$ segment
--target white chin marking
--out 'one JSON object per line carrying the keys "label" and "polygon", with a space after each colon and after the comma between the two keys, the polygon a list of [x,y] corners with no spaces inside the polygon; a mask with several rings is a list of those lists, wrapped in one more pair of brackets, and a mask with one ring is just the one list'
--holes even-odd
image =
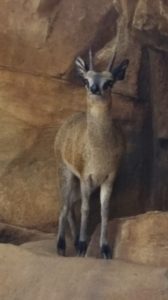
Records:
{"label": "white chin marking", "polygon": [[89,91],[89,96],[90,96],[94,98],[102,98],[102,94],[94,94],[90,92]]}

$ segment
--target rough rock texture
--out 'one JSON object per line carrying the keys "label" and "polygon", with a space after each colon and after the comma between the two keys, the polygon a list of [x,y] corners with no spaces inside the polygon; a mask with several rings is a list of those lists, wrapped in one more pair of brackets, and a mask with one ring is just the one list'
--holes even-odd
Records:
{"label": "rough rock texture", "polygon": [[[122,259],[133,262],[147,264],[151,264],[157,266],[168,266],[168,234],[167,236],[168,228],[168,213],[152,212],[154,213],[148,213],[134,217],[120,219],[116,219],[110,222],[109,227],[109,240],[111,247],[113,250],[113,258]],[[99,257],[99,248],[100,226],[98,226],[91,239],[88,250],[87,255],[90,256]]]}
{"label": "rough rock texture", "polygon": [[55,161],[53,151],[53,142],[58,126],[69,115],[76,111],[85,109],[84,91],[79,84],[74,69],[74,58],[79,54],[86,56],[90,45],[96,56],[95,60],[98,67],[105,66],[117,43],[117,52],[116,63],[126,57],[130,59],[130,63],[125,82],[116,84],[113,92],[113,102],[114,108],[113,117],[120,121],[127,137],[128,147],[120,174],[115,186],[111,210],[111,216],[120,216],[136,214],[151,209],[159,209],[166,210],[168,206],[168,135],[167,84],[168,74],[167,70],[168,52],[168,3],[163,0],[152,1],[148,0],[103,0],[97,5],[97,0],[76,0],[72,1],[60,0],[17,0],[13,1],[5,0],[0,2],[0,153],[0,220],[9,223],[34,228],[49,230],[56,224],[58,213],[58,202],[56,188]]}
{"label": "rough rock texture", "polygon": [[[101,30],[102,37],[105,29],[107,29],[112,19],[116,20],[117,16],[117,12],[112,4],[111,0],[104,0],[95,11],[96,4],[96,0],[85,0],[69,2],[65,0],[33,0],[29,1],[21,0],[17,0],[11,4],[9,0],[5,0],[3,4],[1,4],[2,8],[0,15],[1,22],[0,31],[0,38],[3,43],[1,62],[2,66],[9,66],[21,71],[54,76],[62,76],[69,69],[76,54],[87,48],[90,44],[91,40],[98,38],[98,30]],[[115,24],[104,37],[105,41],[109,39],[115,30]],[[107,17],[109,22],[103,22]]]}
{"label": "rough rock texture", "polygon": [[36,230],[29,230],[25,228],[14,226],[8,224],[2,223],[0,223],[0,243],[11,243],[17,245],[23,244],[23,243],[36,241],[41,240],[51,240],[55,239],[55,234],[49,233],[44,233],[40,231]]}
{"label": "rough rock texture", "polygon": [[156,300],[167,300],[168,286],[168,269],[164,268],[159,268],[149,267],[131,264],[119,261],[104,261],[86,258],[60,258],[50,252],[47,256],[45,253],[37,253],[34,246],[34,253],[23,248],[10,245],[0,244],[0,276],[1,282],[0,295],[0,299],[7,300],[30,300],[34,299],[39,300],[53,300],[57,299],[62,300],[68,299],[79,300],[99,299],[128,300],[145,300],[149,299]]}
{"label": "rough rock texture", "polygon": [[0,85],[0,145],[0,211],[0,217],[1,221],[23,226],[41,228],[46,229],[54,225],[57,219],[56,182],[55,160],[53,152],[53,142],[57,130],[58,122],[73,112],[81,109],[82,105],[79,105],[78,99],[82,93],[71,88],[71,95],[68,93],[70,88],[68,83],[62,83],[40,77],[34,77],[29,74],[24,74],[6,71],[0,71],[4,81]]}

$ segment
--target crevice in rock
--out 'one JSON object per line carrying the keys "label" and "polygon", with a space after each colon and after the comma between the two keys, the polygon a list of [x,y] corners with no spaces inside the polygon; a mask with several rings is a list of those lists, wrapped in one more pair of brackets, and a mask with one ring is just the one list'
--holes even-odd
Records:
{"label": "crevice in rock", "polygon": [[45,43],[47,43],[51,36],[53,32],[55,23],[56,23],[58,14],[58,11],[56,11],[54,15],[54,16],[49,18],[48,26],[47,35],[46,33]]}
{"label": "crevice in rock", "polygon": [[143,126],[141,134],[141,139],[140,144],[142,160],[142,173],[141,171],[142,188],[139,197],[139,201],[142,203],[143,211],[144,212],[151,209],[155,209],[154,204],[151,199],[152,180],[153,162],[154,153],[153,152],[153,139],[154,141],[153,132],[153,128],[152,124],[153,122],[152,118],[153,118],[152,114],[153,114],[152,110],[151,97],[150,70],[150,66],[148,48],[144,47],[142,50],[141,68],[140,69],[138,81],[138,88],[139,100],[142,104],[146,106],[146,112]]}
{"label": "crevice in rock", "polygon": [[167,150],[168,148],[168,139],[164,138],[159,138],[159,141],[158,139],[160,147],[164,150],[164,149]]}
{"label": "crevice in rock", "polygon": [[53,32],[55,24],[57,20],[59,14],[60,8],[60,6],[61,0],[42,0],[40,3],[38,10],[39,15],[43,17],[47,17],[48,21],[48,27],[46,36],[45,41],[45,43],[47,43],[51,36]]}
{"label": "crevice in rock", "polygon": [[155,209],[162,210],[168,210],[168,197],[167,199],[168,191],[168,140],[167,117],[168,113],[167,106],[167,82],[168,74],[167,70],[168,54],[167,52],[150,49],[149,53],[150,57],[150,64],[151,86],[152,103],[153,117],[153,126],[154,138],[153,145],[154,153],[153,164],[153,168],[152,197],[152,201],[154,204]]}
{"label": "crevice in rock", "polygon": [[54,236],[52,235],[54,234],[49,234],[41,232],[37,230],[33,230],[20,227],[7,224],[3,223],[4,224],[0,223],[0,243],[8,243],[16,245],[20,245],[27,242],[32,241],[37,241],[42,239],[46,239]]}
{"label": "crevice in rock", "polygon": [[32,72],[23,70],[19,70],[16,68],[4,65],[1,64],[0,66],[0,70],[2,71],[6,71],[16,73],[31,75],[31,76],[45,78],[43,79],[54,80],[60,82],[66,83],[68,84],[71,82],[68,79],[60,77],[61,76],[51,75],[50,75],[46,73],[44,74],[45,73]]}

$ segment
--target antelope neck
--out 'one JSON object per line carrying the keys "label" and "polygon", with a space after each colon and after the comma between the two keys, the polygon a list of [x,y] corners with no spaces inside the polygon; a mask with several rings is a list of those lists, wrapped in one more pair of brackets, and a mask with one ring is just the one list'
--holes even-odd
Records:
{"label": "antelope neck", "polygon": [[104,144],[108,144],[112,137],[113,122],[112,117],[112,109],[111,98],[110,101],[104,102],[100,100],[96,101],[93,102],[95,103],[91,103],[90,104],[88,100],[87,117],[87,127],[88,139],[89,139],[91,143]]}

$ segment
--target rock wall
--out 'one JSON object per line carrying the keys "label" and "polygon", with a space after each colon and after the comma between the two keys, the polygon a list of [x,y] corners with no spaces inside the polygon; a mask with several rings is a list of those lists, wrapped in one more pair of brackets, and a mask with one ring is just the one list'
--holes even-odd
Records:
{"label": "rock wall", "polygon": [[[113,117],[122,123],[128,142],[128,148],[119,177],[116,182],[111,209],[111,216],[122,216],[135,214],[154,209],[166,210],[168,205],[168,113],[167,98],[168,94],[167,85],[168,74],[167,70],[168,54],[168,4],[163,0],[102,0],[98,6],[96,0],[67,1],[63,0],[18,0],[12,1],[4,0],[0,5],[0,142],[0,220],[12,224],[49,230],[54,226],[57,220],[58,210],[56,190],[55,160],[53,152],[53,141],[58,127],[66,117],[76,111],[85,110],[84,90],[77,78],[74,68],[74,59],[79,54],[87,57],[88,50],[91,46],[95,54],[95,61],[99,69],[107,63],[117,42],[117,55],[116,62],[126,57],[131,60],[125,81],[116,85],[113,91]],[[93,206],[93,214],[97,219],[97,212]]]}

